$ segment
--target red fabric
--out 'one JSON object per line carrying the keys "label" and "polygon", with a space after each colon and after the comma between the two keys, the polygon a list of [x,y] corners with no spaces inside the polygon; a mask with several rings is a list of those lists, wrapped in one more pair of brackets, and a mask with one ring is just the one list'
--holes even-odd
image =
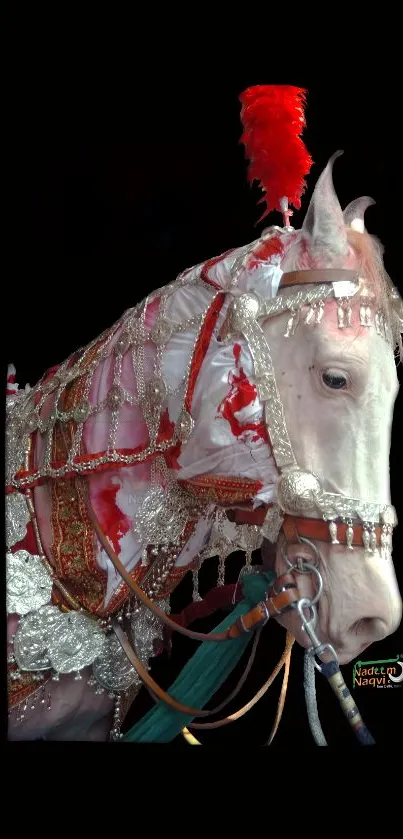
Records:
{"label": "red fabric", "polygon": [[[169,418],[168,408],[161,415],[159,431],[157,439],[157,443],[171,440],[173,437],[175,429],[175,425]],[[168,467],[175,470],[179,470],[180,466],[178,461],[181,451],[181,443],[179,440],[176,445],[163,454],[165,461]]]}
{"label": "red fabric", "polygon": [[221,291],[221,286],[209,277],[209,271],[211,267],[212,267],[228,256],[234,249],[232,248],[225,252],[225,253],[211,259],[206,262],[201,271],[201,277],[203,281],[217,289]]}
{"label": "red fabric", "polygon": [[259,438],[268,441],[268,436],[267,429],[263,421],[255,422],[242,422],[234,415],[254,402],[257,397],[257,391],[256,386],[250,383],[244,372],[243,368],[239,366],[241,348],[240,344],[236,343],[233,348],[236,369],[238,370],[239,375],[235,374],[230,374],[229,381],[231,388],[230,392],[223,400],[217,409],[223,418],[230,424],[231,432],[235,437],[239,437],[249,431],[255,432],[252,438],[252,442],[257,442]]}
{"label": "red fabric", "polygon": [[131,521],[129,517],[124,514],[116,504],[116,496],[119,489],[119,484],[110,484],[94,494],[94,502],[96,505],[96,511],[103,531],[111,541],[115,552],[119,555],[120,551],[120,540],[129,530],[131,526]]}
{"label": "red fabric", "polygon": [[255,248],[248,263],[248,269],[252,270],[258,266],[260,262],[270,261],[271,256],[278,254],[282,254],[284,250],[284,246],[279,236],[271,236],[270,238],[265,240]]}
{"label": "red fabric", "polygon": [[61,365],[55,365],[47,370],[43,376],[41,381],[42,383],[43,384],[49,380],[53,378],[53,377],[57,372],[60,366]]}
{"label": "red fabric", "polygon": [[296,209],[300,209],[300,199],[305,187],[305,178],[311,168],[312,160],[300,136],[305,124],[304,109],[306,94],[304,89],[287,85],[259,85],[248,88],[239,97],[242,105],[241,118],[244,130],[241,141],[245,146],[247,156],[250,161],[248,179],[250,183],[258,181],[265,194],[259,203],[266,202],[266,209],[260,220],[266,217],[271,210],[281,209],[279,204],[281,197],[287,197],[289,204],[293,205]]}
{"label": "red fabric", "polygon": [[[227,610],[231,608],[235,590],[237,584],[230,584],[213,588],[207,594],[202,601],[194,602],[193,601],[178,614],[170,615],[171,619],[175,621],[181,627],[187,627],[196,620],[204,618],[209,616],[220,609]],[[164,648],[170,648],[172,631],[169,627],[164,626]],[[238,586],[235,599],[237,603],[242,597],[242,588]],[[161,646],[159,652],[163,651]]]}
{"label": "red fabric", "polygon": [[221,293],[216,296],[210,305],[197,341],[191,364],[191,368],[185,400],[185,408],[190,413],[191,411],[192,401],[197,378],[210,343],[211,337],[219,315],[225,300],[225,294]]}
{"label": "red fabric", "polygon": [[27,523],[27,531],[24,539],[14,545],[11,552],[13,553],[19,550],[25,550],[34,555],[38,554],[38,548],[34,528],[32,522]]}

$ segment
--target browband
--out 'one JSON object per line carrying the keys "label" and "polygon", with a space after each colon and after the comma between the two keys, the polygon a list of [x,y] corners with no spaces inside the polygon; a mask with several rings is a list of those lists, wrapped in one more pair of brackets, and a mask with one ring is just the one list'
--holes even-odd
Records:
{"label": "browband", "polygon": [[359,278],[357,271],[346,269],[311,269],[307,270],[297,270],[283,273],[278,289],[286,288],[298,285],[319,284],[329,284],[335,282],[342,281],[357,282]]}

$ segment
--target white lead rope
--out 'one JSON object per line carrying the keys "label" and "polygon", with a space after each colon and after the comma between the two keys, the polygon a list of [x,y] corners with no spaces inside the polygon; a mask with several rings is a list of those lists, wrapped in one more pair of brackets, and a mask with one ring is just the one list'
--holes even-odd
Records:
{"label": "white lead rope", "polygon": [[326,746],[328,745],[323,732],[319,718],[316,697],[315,674],[315,668],[313,656],[306,651],[304,657],[304,688],[307,713],[310,729],[317,746]]}

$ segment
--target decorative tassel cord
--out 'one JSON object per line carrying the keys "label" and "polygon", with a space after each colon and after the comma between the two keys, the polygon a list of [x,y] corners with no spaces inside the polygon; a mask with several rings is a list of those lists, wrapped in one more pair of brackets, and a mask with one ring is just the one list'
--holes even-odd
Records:
{"label": "decorative tassel cord", "polygon": [[[321,671],[338,699],[341,709],[349,723],[361,745],[374,745],[375,741],[363,721],[358,709],[341,673],[337,659],[326,663],[321,662]],[[319,719],[316,700],[315,679],[315,667],[313,657],[306,652],[304,659],[304,684],[307,713],[310,727],[315,743],[319,746],[328,746],[324,736]]]}
{"label": "decorative tassel cord", "polygon": [[306,650],[304,658],[304,687],[306,707],[310,729],[314,740],[317,746],[328,746],[327,742],[324,736],[319,718],[317,704],[315,680],[315,667],[313,657]]}
{"label": "decorative tassel cord", "polygon": [[358,709],[341,673],[338,662],[335,660],[325,663],[321,662],[321,670],[339,700],[340,706],[361,745],[375,745],[375,741],[363,721]]}

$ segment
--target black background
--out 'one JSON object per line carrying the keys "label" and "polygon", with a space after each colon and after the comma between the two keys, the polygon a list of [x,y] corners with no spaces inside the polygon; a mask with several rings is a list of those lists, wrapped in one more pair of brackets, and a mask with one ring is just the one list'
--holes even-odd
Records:
{"label": "black background", "polygon": [[[256,238],[259,190],[247,187],[245,157],[241,148],[238,94],[251,84],[285,83],[308,87],[307,124],[304,140],[314,160],[301,211],[293,217],[294,226],[300,227],[317,178],[333,151],[344,148],[345,155],[335,163],[334,183],[342,206],[362,194],[372,195],[378,203],[367,212],[367,228],[384,242],[386,267],[402,294],[398,191],[400,172],[395,107],[400,95],[397,79],[385,64],[372,77],[350,62],[331,79],[318,64],[314,72],[304,71],[305,61],[295,62],[295,67],[266,55],[264,60],[214,67],[217,43],[205,42],[201,50],[184,49],[183,62],[173,69],[168,56],[150,48],[147,61],[135,61],[126,51],[126,60],[112,59],[106,38],[102,52],[93,58],[91,38],[84,46],[79,65],[75,44],[58,58],[58,39],[53,37],[51,53],[38,44],[22,62],[20,79],[14,62],[12,75],[7,170],[10,180],[7,219],[12,260],[6,276],[6,361],[15,363],[19,384],[34,384],[46,368],[60,362],[76,348],[87,343],[155,287],[170,281],[184,268]],[[398,712],[402,706],[403,689],[361,690],[355,695],[362,714],[380,746],[399,739]],[[249,716],[229,727],[201,736],[203,743],[261,745],[268,737],[274,717],[279,685],[275,685]],[[309,746],[311,741],[303,703],[301,650],[295,650],[286,709],[274,748]],[[266,678],[283,648],[283,633],[277,625],[268,624],[248,686],[227,710],[233,711],[251,697]],[[331,745],[355,746],[354,740],[326,684],[317,684],[322,723]],[[177,636],[169,663],[165,654],[153,666],[153,675],[167,688],[194,647],[190,641]],[[394,418],[391,465],[392,499],[402,519],[401,474],[398,464],[402,403],[399,395]],[[403,628],[365,653],[365,659],[391,658],[403,652]],[[173,596],[173,612],[191,600],[191,583],[186,578]],[[395,563],[402,590],[402,526],[395,531]],[[152,702],[143,690],[130,719],[134,721]],[[213,559],[201,587],[214,583],[215,564]],[[233,557],[231,578],[235,580],[243,560]],[[211,629],[223,615],[194,628]],[[352,682],[352,667],[342,668],[349,687]],[[268,223],[281,223],[275,214]],[[137,30],[136,50],[142,36]]]}

